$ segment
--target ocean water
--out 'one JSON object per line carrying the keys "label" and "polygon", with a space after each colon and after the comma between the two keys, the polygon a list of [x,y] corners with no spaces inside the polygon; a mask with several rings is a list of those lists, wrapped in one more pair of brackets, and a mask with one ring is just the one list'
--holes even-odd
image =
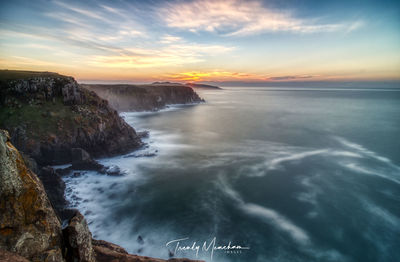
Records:
{"label": "ocean water", "polygon": [[124,156],[99,160],[105,165],[121,167],[125,175],[114,177],[88,172],[79,177],[66,176],[67,196],[72,206],[82,210],[95,237],[120,244],[130,252],[167,259],[172,252],[177,257],[187,257],[219,262],[238,261],[399,261],[400,255],[400,89],[252,88],[227,88],[223,90],[209,90],[197,91],[208,103],[186,106],[176,106],[156,113],[121,113],[125,120],[139,131],[149,130],[148,147]]}

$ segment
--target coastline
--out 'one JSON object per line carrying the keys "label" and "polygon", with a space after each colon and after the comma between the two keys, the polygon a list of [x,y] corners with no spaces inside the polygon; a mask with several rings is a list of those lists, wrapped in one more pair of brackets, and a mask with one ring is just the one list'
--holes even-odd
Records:
{"label": "coastline", "polygon": [[[5,79],[0,82],[2,95],[1,128],[7,128],[11,136],[6,135],[2,142],[16,143],[27,169],[32,170],[32,177],[37,174],[44,186],[45,192],[38,192],[49,199],[56,212],[58,221],[63,222],[63,231],[61,239],[62,259],[59,252],[56,261],[71,261],[77,259],[81,261],[106,261],[113,259],[128,261],[166,261],[164,260],[128,254],[123,248],[107,242],[93,239],[85,218],[76,209],[72,209],[75,199],[69,199],[73,204],[68,203],[65,195],[69,193],[70,188],[66,188],[65,182],[69,176],[75,181],[88,173],[117,180],[123,179],[126,172],[117,165],[101,164],[106,157],[121,158],[127,157],[142,158],[154,157],[157,152],[147,153],[141,153],[149,147],[143,142],[148,140],[148,131],[136,132],[132,125],[127,124],[117,112],[109,106],[107,101],[99,98],[93,91],[88,91],[80,87],[73,78],[51,73],[15,71],[18,78]],[[80,130],[84,130],[84,136],[92,140],[89,144],[85,138],[71,139],[71,135],[63,135],[71,130],[59,126],[60,121],[75,121],[75,125],[83,121],[84,125],[78,128],[78,138]],[[37,107],[36,115],[28,121],[23,119],[31,116],[25,116],[25,108]],[[39,121],[45,121],[49,116],[51,120],[56,119],[57,129],[50,129]],[[29,253],[12,253],[13,259],[17,259],[18,255],[31,259],[33,253],[36,258],[38,250],[33,250]],[[11,242],[0,248],[15,252],[15,248]],[[9,77],[14,71],[1,71],[1,76]],[[189,101],[184,106],[193,105],[195,101],[189,95]],[[43,106],[47,106],[53,111],[41,112]],[[32,125],[38,125],[39,129],[48,128],[41,131],[32,129]],[[163,110],[168,111],[176,109],[167,105]],[[99,154],[96,150],[99,145],[104,152]],[[198,102],[203,102],[194,91],[190,91],[197,97]],[[185,259],[173,259],[173,261],[192,261]],[[155,108],[151,113],[156,113],[161,108]],[[51,138],[50,145],[46,140],[47,136]],[[55,150],[54,153],[48,152],[42,150]],[[11,235],[17,237],[19,233],[15,232]],[[76,247],[76,238],[81,238],[78,243]],[[8,257],[9,253],[0,254]],[[6,208],[5,213],[12,211]],[[5,169],[6,173],[13,170]],[[60,111],[65,113],[60,116]]]}
{"label": "coastline", "polygon": [[[164,259],[168,259],[168,254],[167,249],[163,252],[151,246],[152,240],[145,234],[139,233],[134,236],[122,236],[113,234],[114,229],[104,224],[104,218],[99,219],[99,215],[101,217],[113,216],[105,210],[95,204],[107,201],[107,196],[102,200],[104,194],[107,195],[107,189],[118,190],[119,186],[122,190],[124,184],[128,181],[138,185],[145,182],[147,178],[141,175],[137,168],[154,164],[158,158],[167,155],[180,148],[177,136],[159,130],[146,128],[146,130],[150,134],[142,140],[145,146],[141,148],[128,153],[116,156],[96,159],[100,164],[105,166],[116,167],[120,168],[121,174],[117,176],[110,176],[94,171],[80,170],[78,176],[73,173],[62,177],[66,185],[66,199],[69,203],[67,207],[79,210],[85,217],[88,222],[89,228],[95,239],[103,239],[108,242],[117,244],[127,250],[128,253],[149,256],[155,256],[151,254],[157,253],[156,257]],[[140,131],[142,131],[140,122],[146,120],[139,117],[145,116],[163,114],[167,114],[175,111],[184,110],[188,107],[199,105],[196,103],[194,104],[186,104],[170,105],[166,108],[157,111],[127,112],[121,112],[120,115],[129,125],[134,126]],[[133,158],[134,163],[132,166],[132,161],[126,161]],[[131,225],[121,225],[121,227],[128,227]],[[140,194],[136,196],[140,199]]]}

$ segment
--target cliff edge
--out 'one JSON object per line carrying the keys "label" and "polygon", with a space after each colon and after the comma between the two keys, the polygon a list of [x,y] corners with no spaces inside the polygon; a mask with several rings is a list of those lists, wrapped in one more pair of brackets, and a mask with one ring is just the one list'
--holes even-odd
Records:
{"label": "cliff edge", "polygon": [[125,153],[140,147],[142,143],[134,129],[130,126],[119,116],[117,111],[110,107],[107,101],[102,99],[93,92],[80,87],[73,78],[54,73],[0,70],[0,127],[9,131],[11,135],[11,140],[16,147],[34,159],[41,165],[50,165],[70,163],[72,159],[71,148],[81,148],[87,151],[91,156],[96,157],[108,156]]}
{"label": "cliff edge", "polygon": [[156,111],[164,108],[168,105],[175,104],[187,104],[204,102],[191,87],[179,84],[169,83],[152,83],[154,84],[142,85],[92,85],[82,84],[81,86],[87,89],[95,92],[104,99],[108,100],[111,106],[121,112],[126,111]]}

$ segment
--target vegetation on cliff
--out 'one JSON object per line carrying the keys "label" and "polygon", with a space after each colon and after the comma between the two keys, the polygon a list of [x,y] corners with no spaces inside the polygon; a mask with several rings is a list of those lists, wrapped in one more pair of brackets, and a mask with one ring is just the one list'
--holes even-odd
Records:
{"label": "vegetation on cliff", "polygon": [[33,158],[41,165],[71,163],[71,148],[82,148],[95,157],[108,156],[127,152],[141,146],[141,141],[135,130],[124,121],[113,108],[109,106],[107,101],[100,98],[94,92],[81,88],[72,77],[63,76],[55,73],[0,70],[0,127],[10,131],[12,141],[16,147]]}

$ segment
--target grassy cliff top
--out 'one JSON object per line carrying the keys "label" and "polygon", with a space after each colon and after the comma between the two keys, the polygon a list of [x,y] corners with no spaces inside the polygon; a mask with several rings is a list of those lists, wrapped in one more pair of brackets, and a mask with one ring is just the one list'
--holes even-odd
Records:
{"label": "grassy cliff top", "polygon": [[66,77],[68,76],[64,76],[57,73],[44,71],[45,72],[33,71],[29,71],[13,70],[9,70],[5,69],[7,70],[0,70],[0,81],[6,81],[22,79],[27,79],[39,77]]}

